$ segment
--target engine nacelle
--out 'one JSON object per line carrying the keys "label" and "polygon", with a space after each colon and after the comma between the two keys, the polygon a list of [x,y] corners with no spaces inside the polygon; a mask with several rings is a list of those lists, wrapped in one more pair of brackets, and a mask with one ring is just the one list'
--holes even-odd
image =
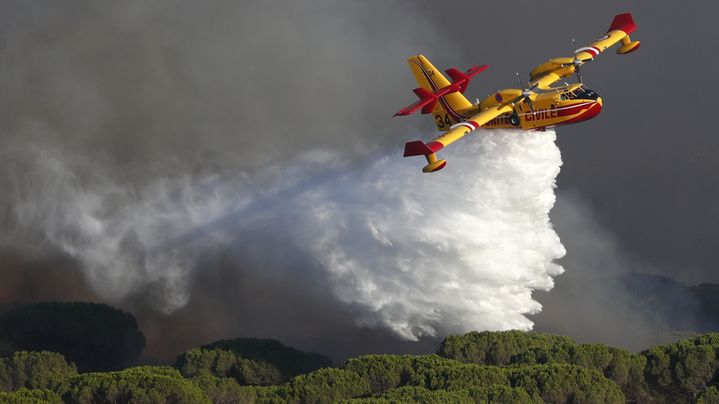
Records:
{"label": "engine nacelle", "polygon": [[567,57],[561,57],[557,58],[554,58],[534,68],[530,73],[530,80],[533,81],[549,72],[557,70],[567,65],[571,65],[574,59]]}

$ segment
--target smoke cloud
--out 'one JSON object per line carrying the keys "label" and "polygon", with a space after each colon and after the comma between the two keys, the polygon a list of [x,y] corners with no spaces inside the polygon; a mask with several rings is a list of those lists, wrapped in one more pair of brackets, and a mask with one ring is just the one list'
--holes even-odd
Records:
{"label": "smoke cloud", "polygon": [[[391,112],[411,98],[412,79],[401,56],[424,51],[443,59],[456,50],[411,2],[351,4],[331,0],[308,3],[222,0],[210,3],[186,1],[127,2],[102,5],[86,0],[64,2],[34,1],[0,4],[0,227],[1,303],[57,298],[108,301],[134,312],[148,336],[148,354],[168,359],[183,349],[219,337],[266,336],[322,351],[328,336],[352,330],[351,312],[328,308],[334,299],[324,276],[315,275],[312,262],[281,261],[283,257],[299,257],[288,244],[272,249],[263,242],[269,235],[238,234],[222,226],[222,218],[246,206],[257,211],[270,192],[293,192],[290,181],[299,181],[297,188],[322,176],[325,170],[310,161],[326,152],[332,160],[360,167],[368,154],[398,146],[409,133],[407,121],[391,120]],[[356,337],[344,338],[346,348],[359,345]],[[298,175],[291,170],[312,169],[316,175]],[[280,244],[282,232],[269,238]],[[178,330],[169,339],[166,326]],[[204,226],[217,227],[204,234]]]}
{"label": "smoke cloud", "polygon": [[[60,144],[78,154],[103,157],[106,167],[112,171],[134,169],[123,181],[142,181],[155,172],[141,169],[174,158],[185,164],[211,164],[249,169],[321,146],[352,156],[397,144],[397,133],[407,133],[406,126],[390,117],[397,106],[410,101],[413,81],[403,58],[423,50],[440,59],[455,51],[427,19],[414,11],[413,3],[350,4],[331,0],[306,3],[253,1],[200,3],[189,1],[126,2],[100,5],[88,0],[73,0],[62,5],[45,1],[0,4],[0,126],[3,138],[33,131],[38,126]],[[395,15],[406,17],[398,23]]]}
{"label": "smoke cloud", "polygon": [[535,298],[543,304],[544,310],[531,318],[536,324],[536,331],[558,333],[571,336],[581,342],[592,343],[603,343],[639,351],[655,345],[673,342],[693,332],[704,332],[714,325],[714,316],[701,309],[700,296],[691,293],[692,287],[667,277],[659,275],[660,270],[636,256],[622,249],[614,234],[599,223],[596,217],[596,208],[578,193],[571,191],[565,191],[558,194],[556,205],[551,214],[552,223],[563,240],[568,252],[559,262],[568,272],[557,279],[556,287],[549,293],[536,293]]}
{"label": "smoke cloud", "polygon": [[[50,298],[107,301],[134,312],[148,337],[148,355],[168,359],[183,349],[221,337],[250,336],[276,337],[299,347],[341,356],[375,350],[413,350],[397,340],[420,340],[419,347],[436,336],[476,329],[531,329],[529,315],[541,309],[531,292],[550,289],[562,268],[553,261],[565,252],[547,217],[554,203],[554,182],[562,163],[553,132],[531,133],[484,131],[443,151],[449,165],[437,175],[420,174],[421,159],[401,159],[400,144],[427,134],[427,126],[413,132],[407,121],[389,118],[398,107],[411,101],[413,81],[401,57],[423,52],[442,67],[479,61],[458,50],[435,19],[442,14],[409,2],[353,4],[327,1],[303,4],[250,1],[124,3],[101,6],[89,1],[53,2],[32,1],[0,5],[0,199],[3,276],[2,303]],[[176,330],[170,342],[166,330]]]}
{"label": "smoke cloud", "polygon": [[[421,159],[400,159],[402,142],[426,137],[429,121],[391,119],[391,112],[411,101],[414,82],[402,58],[422,52],[440,67],[492,63],[467,93],[481,96],[507,80],[507,73],[545,59],[549,49],[481,40],[502,28],[487,18],[481,24],[445,24],[446,3],[321,1],[314,2],[218,1],[170,1],[101,3],[85,0],[0,2],[0,302],[71,299],[111,302],[135,313],[148,337],[147,357],[168,359],[183,349],[221,337],[262,336],[333,355],[335,358],[371,351],[431,351],[437,347],[432,336],[477,329],[531,328],[527,316],[540,310],[531,292],[552,288],[552,277],[562,271],[554,260],[565,253],[547,217],[554,201],[553,188],[561,161],[552,133],[513,134],[487,131],[442,151],[450,164],[436,176],[420,174]],[[609,278],[632,272],[668,273],[686,280],[710,279],[715,272],[708,269],[717,249],[710,243],[696,243],[697,230],[709,241],[713,228],[705,214],[682,215],[681,212],[713,212],[707,164],[717,159],[685,159],[696,154],[694,142],[677,142],[672,122],[639,113],[625,96],[627,85],[656,82],[651,53],[632,55],[641,75],[609,76],[623,60],[592,65],[615,115],[601,124],[582,124],[566,131],[583,131],[582,137],[569,134],[561,140],[570,170],[561,178],[562,188],[577,188],[601,209],[593,209],[582,198],[565,193],[552,211],[552,220],[569,253],[559,263],[567,272],[551,293],[533,293],[546,309],[532,318],[540,330],[567,333],[584,341],[603,341],[640,349],[667,327],[631,309],[636,303]],[[569,25],[547,28],[546,35],[561,41],[568,32],[585,33],[585,20],[567,19]],[[533,17],[562,13],[530,2],[517,11]],[[648,38],[666,32],[663,18],[641,21]],[[647,197],[684,183],[681,197],[645,200]],[[655,43],[654,52],[676,48],[673,37]],[[594,164],[587,156],[600,152],[617,164]],[[696,13],[684,15],[685,24],[710,30],[712,24],[696,24]],[[650,266],[630,255],[633,250],[654,258]],[[677,80],[677,94],[694,88]],[[695,131],[693,140],[713,134],[712,130]],[[681,15],[672,7],[663,12],[674,20]],[[471,11],[477,2],[452,7]],[[595,12],[597,27],[609,22]],[[607,222],[619,238],[599,225]],[[698,209],[673,209],[688,203]],[[655,3],[649,12],[663,13]],[[567,52],[561,44],[551,52]]]}
{"label": "smoke cloud", "polygon": [[221,257],[250,277],[257,273],[293,279],[288,288],[329,290],[327,305],[344,304],[358,327],[385,328],[405,339],[478,329],[532,329],[526,315],[538,312],[541,306],[530,296],[535,289],[548,290],[553,286],[552,277],[564,270],[552,262],[565,252],[547,217],[554,202],[554,186],[561,162],[554,132],[488,131],[446,155],[451,163],[441,175],[420,175],[418,160],[403,160],[393,153],[360,167],[343,162],[335,153],[317,150],[305,153],[288,164],[272,166],[257,174],[217,171],[202,176],[184,173],[160,178],[141,187],[128,187],[114,181],[110,173],[98,172],[81,182],[79,173],[94,165],[80,156],[64,157],[60,150],[32,143],[12,150],[15,183],[9,188],[14,202],[12,211],[19,231],[35,235],[78,261],[96,293],[119,303],[139,290],[147,291],[155,308],[169,314],[183,307],[189,301],[192,276]]}

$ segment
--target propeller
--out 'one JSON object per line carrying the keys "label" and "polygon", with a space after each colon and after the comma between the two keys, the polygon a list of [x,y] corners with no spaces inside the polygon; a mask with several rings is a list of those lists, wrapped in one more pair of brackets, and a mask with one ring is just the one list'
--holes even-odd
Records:
{"label": "propeller", "polygon": [[576,49],[575,38],[572,38],[573,51],[574,59],[572,63],[573,64],[575,68],[575,72],[580,83],[584,83],[583,82],[581,75],[580,67],[583,62],[582,61],[577,59],[576,53]]}
{"label": "propeller", "polygon": [[583,83],[583,79],[582,81],[580,66],[584,63],[587,62],[577,58],[576,46],[574,37],[573,39],[572,37],[573,55],[574,55],[573,59],[571,63],[562,64],[562,67],[573,65],[575,69],[575,72],[577,76],[579,83]]}
{"label": "propeller", "polygon": [[516,73],[517,79],[519,84],[522,89],[521,95],[514,99],[510,104],[514,105],[523,100],[527,102],[533,115],[535,114],[535,109],[531,100],[530,96],[537,87],[538,83],[531,86],[528,82],[526,88],[522,83],[519,72]]}

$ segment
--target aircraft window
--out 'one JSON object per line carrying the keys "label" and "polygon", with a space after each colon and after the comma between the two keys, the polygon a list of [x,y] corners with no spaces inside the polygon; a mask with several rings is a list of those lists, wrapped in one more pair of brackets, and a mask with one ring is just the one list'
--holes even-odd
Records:
{"label": "aircraft window", "polygon": [[590,99],[595,100],[599,98],[598,94],[591,90],[585,87],[582,87],[577,90],[576,98],[586,99]]}
{"label": "aircraft window", "polygon": [[591,99],[595,100],[599,98],[598,94],[584,86],[580,86],[574,90],[565,92],[560,95],[560,99],[564,100],[581,99]]}

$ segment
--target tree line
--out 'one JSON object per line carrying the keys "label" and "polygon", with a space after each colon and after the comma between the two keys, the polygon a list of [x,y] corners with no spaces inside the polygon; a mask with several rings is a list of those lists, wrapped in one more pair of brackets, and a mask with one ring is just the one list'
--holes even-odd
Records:
{"label": "tree line", "polygon": [[[217,341],[180,354],[172,366],[131,366],[144,345],[144,338],[131,315],[106,306],[81,303],[44,303],[19,308],[0,316],[0,402],[19,403],[387,403],[415,402],[436,403],[719,403],[719,334],[710,333],[693,336],[672,344],[656,346],[637,354],[600,344],[579,344],[567,337],[527,332],[474,332],[446,338],[433,355],[366,355],[350,359],[337,367],[325,356],[288,347],[275,340],[244,338]],[[29,319],[46,322],[47,327],[31,323]]]}

